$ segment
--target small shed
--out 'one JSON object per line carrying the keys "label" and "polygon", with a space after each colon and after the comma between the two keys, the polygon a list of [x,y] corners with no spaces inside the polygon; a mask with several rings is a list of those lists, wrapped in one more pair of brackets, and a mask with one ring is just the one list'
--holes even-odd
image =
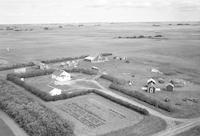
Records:
{"label": "small shed", "polygon": [[165,82],[166,81],[162,78],[158,78],[158,82],[161,84],[164,84]]}
{"label": "small shed", "polygon": [[166,91],[173,92],[174,86],[172,83],[168,83],[166,86]]}
{"label": "small shed", "polygon": [[92,66],[92,70],[93,69],[98,71],[100,69],[98,67],[94,66]]}
{"label": "small shed", "polygon": [[20,68],[14,69],[14,73],[19,73],[17,74],[22,73],[26,73],[26,68],[24,67],[25,68]]}
{"label": "small shed", "polygon": [[39,63],[39,67],[42,71],[43,70],[49,69],[49,66],[47,64],[43,63]]}
{"label": "small shed", "polygon": [[84,57],[84,61],[92,62],[95,58],[96,57],[89,56],[85,58]]}

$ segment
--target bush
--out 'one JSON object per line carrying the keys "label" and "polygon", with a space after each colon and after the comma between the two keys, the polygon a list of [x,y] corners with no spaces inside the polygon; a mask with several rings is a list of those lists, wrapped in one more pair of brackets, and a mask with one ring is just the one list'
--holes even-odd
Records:
{"label": "bush", "polygon": [[125,88],[119,85],[115,84],[112,84],[108,87],[110,88],[118,91],[133,97],[144,102],[149,104],[155,107],[159,108],[168,112],[173,112],[174,110],[174,108],[173,107],[162,102],[147,96],[144,94],[137,91],[133,91]]}
{"label": "bush", "polygon": [[49,75],[53,73],[55,70],[56,69],[51,69],[43,70],[37,69],[39,70],[30,71],[25,73],[13,74],[11,74],[20,78],[27,78],[39,76]]}
{"label": "bush", "polygon": [[56,63],[66,61],[76,60],[79,59],[83,59],[88,56],[90,55],[81,55],[83,56],[75,57],[69,57],[63,58],[59,58],[47,60],[40,61],[43,63],[49,64],[52,63]]}
{"label": "bush", "polygon": [[135,105],[129,103],[118,98],[114,97],[110,95],[108,95],[104,93],[97,90],[93,90],[95,93],[103,97],[112,101],[128,108],[144,115],[149,115],[149,112],[145,109]]}
{"label": "bush", "polygon": [[69,69],[63,69],[67,72],[72,73],[82,73],[90,75],[97,75],[98,72],[94,70],[90,69],[78,68],[71,68]]}
{"label": "bush", "polygon": [[28,62],[30,63],[20,63],[6,66],[0,67],[0,71],[8,70],[12,69],[25,67],[34,66],[34,63],[32,62]]}
{"label": "bush", "polygon": [[99,78],[102,78],[106,80],[108,80],[116,84],[123,85],[127,83],[127,81],[126,80],[117,78],[106,74],[104,74]]}
{"label": "bush", "polygon": [[54,112],[43,105],[37,102],[33,99],[27,96],[23,91],[19,90],[14,86],[3,80],[0,80],[0,109],[7,113],[10,117],[14,119],[16,123],[26,131],[29,136],[74,136],[74,135],[71,124],[66,120],[62,119],[55,113]]}

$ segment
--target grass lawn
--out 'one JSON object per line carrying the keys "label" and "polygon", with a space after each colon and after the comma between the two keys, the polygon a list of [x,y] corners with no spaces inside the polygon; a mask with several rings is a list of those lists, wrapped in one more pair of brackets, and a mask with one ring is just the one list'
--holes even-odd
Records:
{"label": "grass lawn", "polygon": [[6,125],[2,119],[0,119],[0,136],[15,136],[8,126]]}

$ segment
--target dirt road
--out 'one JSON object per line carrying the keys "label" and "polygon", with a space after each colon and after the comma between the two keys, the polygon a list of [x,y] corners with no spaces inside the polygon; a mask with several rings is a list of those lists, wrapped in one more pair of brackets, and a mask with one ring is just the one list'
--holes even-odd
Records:
{"label": "dirt road", "polygon": [[11,130],[15,136],[28,136],[24,130],[17,125],[19,124],[16,124],[9,116],[8,118],[8,114],[7,116],[3,111],[0,110],[0,117]]}

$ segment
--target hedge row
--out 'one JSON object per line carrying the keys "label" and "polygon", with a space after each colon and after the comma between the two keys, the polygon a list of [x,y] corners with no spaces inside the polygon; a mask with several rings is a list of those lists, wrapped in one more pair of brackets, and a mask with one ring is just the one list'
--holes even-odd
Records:
{"label": "hedge row", "polygon": [[[20,78],[27,78],[39,76],[49,75],[53,73],[55,70],[56,69],[51,69],[43,70],[37,69],[39,70],[29,71],[30,72],[15,74],[17,73],[13,73],[11,74]],[[72,68],[68,69],[63,69],[67,72],[72,73],[82,73],[90,75],[97,75],[97,71],[89,69],[79,68]]]}
{"label": "hedge row", "polygon": [[108,95],[102,92],[97,90],[93,90],[95,93],[101,96],[114,102],[126,107],[139,113],[145,115],[149,115],[149,112],[145,109],[129,103],[118,98],[114,97],[110,95]]}
{"label": "hedge row", "polygon": [[55,70],[56,69],[51,69],[43,70],[39,69],[37,70],[31,71],[24,73],[18,73],[20,74],[12,73],[8,75],[11,75],[16,76],[20,78],[27,78],[39,76],[49,75],[53,73]]}
{"label": "hedge row", "polygon": [[28,62],[30,63],[20,63],[11,65],[5,66],[0,67],[0,71],[8,70],[12,69],[25,67],[34,66],[34,63],[32,62]]}
{"label": "hedge row", "polygon": [[75,57],[70,57],[58,58],[54,59],[46,60],[41,61],[41,62],[46,64],[55,63],[66,61],[69,61],[79,59],[83,59],[88,56],[90,55],[81,55],[83,56]]}
{"label": "hedge row", "polygon": [[116,84],[123,85],[127,83],[127,81],[123,79],[120,79],[116,77],[110,76],[112,75],[103,74],[103,76],[102,74],[100,78],[102,78],[106,80],[108,80]]}
{"label": "hedge row", "polygon": [[112,56],[112,53],[101,53],[102,56]]}
{"label": "hedge row", "polygon": [[82,73],[90,75],[96,75],[99,73],[96,71],[91,69],[77,68],[72,68],[70,69],[63,69],[67,72],[72,73]]}
{"label": "hedge row", "polygon": [[55,113],[54,112],[43,105],[37,102],[33,99],[28,96],[22,91],[17,88],[14,86],[3,80],[0,80],[0,109],[7,113],[9,116],[15,120],[15,122],[19,124],[19,126],[25,130],[29,136],[74,136],[74,135],[71,123],[69,121],[62,119]]}
{"label": "hedge row", "polygon": [[113,83],[108,87],[110,88],[123,93],[133,97],[144,102],[156,107],[169,112],[173,112],[174,110],[174,108],[170,105],[164,103],[160,101],[147,96],[144,94],[137,91],[132,91],[121,86]]}
{"label": "hedge row", "polygon": [[37,96],[45,101],[53,101],[66,99],[78,96],[85,95],[89,93],[92,93],[88,91],[75,92],[68,94],[62,93],[64,94],[53,96],[52,96],[48,93],[43,91],[28,84],[23,81],[20,80],[20,78],[13,74],[8,74],[7,76],[7,80],[11,81],[16,84],[22,87],[33,94]]}

